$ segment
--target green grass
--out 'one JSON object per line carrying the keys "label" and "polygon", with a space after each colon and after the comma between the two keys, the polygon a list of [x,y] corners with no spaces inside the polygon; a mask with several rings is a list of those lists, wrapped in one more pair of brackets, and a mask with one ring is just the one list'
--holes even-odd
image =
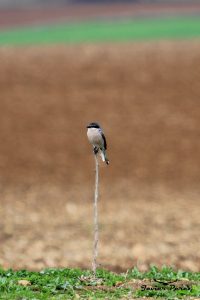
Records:
{"label": "green grass", "polygon": [[[104,270],[99,270],[95,279],[90,271],[77,269],[48,269],[38,272],[33,272],[25,270],[16,271],[10,270],[4,270],[0,269],[0,299],[30,300],[43,299],[49,300],[58,299],[112,299],[145,297],[158,297],[164,299],[180,299],[186,296],[191,297],[200,297],[200,273],[177,271],[167,267],[164,267],[160,270],[152,266],[148,272],[142,273],[136,268],[125,273],[119,274],[114,273]],[[19,285],[19,280],[26,280],[31,284],[28,286]],[[176,288],[172,288],[173,284],[172,281],[176,284]],[[181,288],[177,284],[182,283]]]}
{"label": "green grass", "polygon": [[118,21],[92,22],[88,22],[69,24],[64,24],[47,26],[18,28],[18,29],[3,31],[0,32],[0,45],[24,45],[47,44],[74,43],[97,42],[115,42],[139,40],[166,39],[178,39],[195,38],[200,37],[200,18],[194,17],[173,17],[175,18],[152,19],[124,20]]}

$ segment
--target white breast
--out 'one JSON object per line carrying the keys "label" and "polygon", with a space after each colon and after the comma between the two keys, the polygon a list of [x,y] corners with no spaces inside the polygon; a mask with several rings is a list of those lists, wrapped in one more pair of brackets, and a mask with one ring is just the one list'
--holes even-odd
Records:
{"label": "white breast", "polygon": [[94,146],[98,147],[102,147],[103,145],[103,141],[101,133],[99,130],[100,129],[94,128],[88,128],[87,133],[88,139],[90,143]]}

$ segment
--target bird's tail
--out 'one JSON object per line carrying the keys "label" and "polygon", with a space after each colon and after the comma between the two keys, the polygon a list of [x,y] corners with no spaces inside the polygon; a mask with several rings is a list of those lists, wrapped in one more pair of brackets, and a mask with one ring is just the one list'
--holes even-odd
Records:
{"label": "bird's tail", "polygon": [[103,162],[106,162],[107,166],[109,164],[109,160],[106,155],[106,151],[104,150],[100,150],[100,155],[102,159]]}

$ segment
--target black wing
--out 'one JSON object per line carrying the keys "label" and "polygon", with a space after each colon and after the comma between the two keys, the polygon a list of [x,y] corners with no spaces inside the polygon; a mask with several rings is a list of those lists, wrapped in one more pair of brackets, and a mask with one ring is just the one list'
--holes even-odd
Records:
{"label": "black wing", "polygon": [[106,151],[107,147],[107,144],[106,139],[104,134],[102,132],[102,136],[104,143],[104,148]]}

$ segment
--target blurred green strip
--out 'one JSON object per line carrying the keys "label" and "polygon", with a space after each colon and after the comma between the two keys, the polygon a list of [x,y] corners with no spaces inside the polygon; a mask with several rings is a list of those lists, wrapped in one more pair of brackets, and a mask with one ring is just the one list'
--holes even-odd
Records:
{"label": "blurred green strip", "polygon": [[175,18],[151,19],[128,20],[85,22],[80,23],[52,25],[48,26],[32,27],[20,28],[12,30],[0,31],[0,45],[25,45],[48,44],[75,43],[96,42],[114,42],[141,40],[164,39],[178,39],[195,38],[200,37],[200,18],[196,17],[179,17]]}

